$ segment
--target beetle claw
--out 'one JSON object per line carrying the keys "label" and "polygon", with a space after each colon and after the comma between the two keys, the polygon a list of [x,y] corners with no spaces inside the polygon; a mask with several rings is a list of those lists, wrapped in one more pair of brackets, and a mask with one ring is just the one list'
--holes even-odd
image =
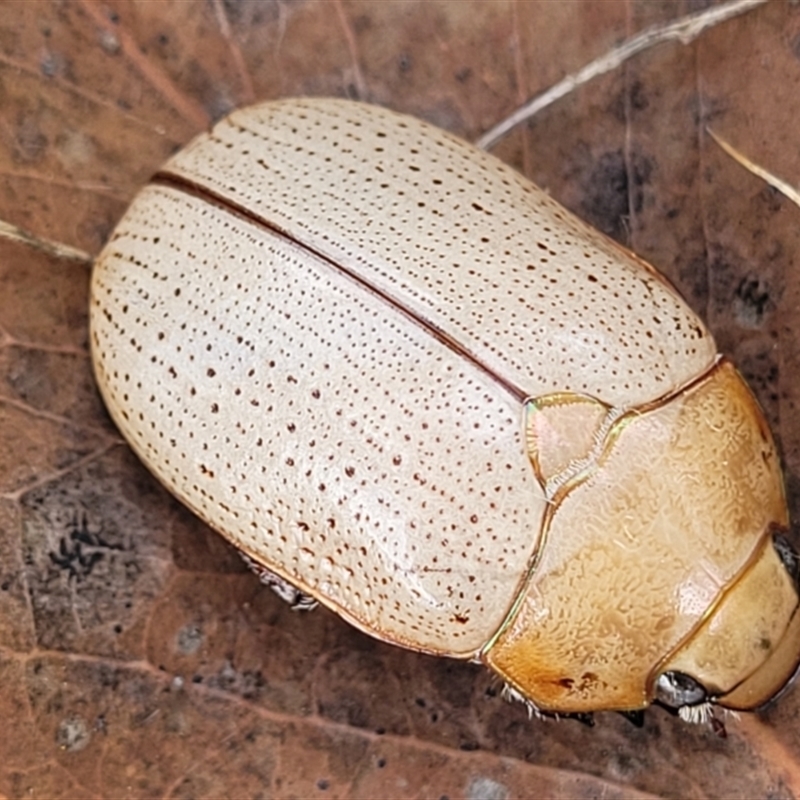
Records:
{"label": "beetle claw", "polygon": [[248,566],[259,578],[262,584],[272,589],[281,599],[290,604],[292,610],[307,611],[316,608],[318,604],[316,599],[298,589],[292,584],[254,560],[239,550],[239,554]]}
{"label": "beetle claw", "polygon": [[678,709],[671,706],[657,699],[653,699],[653,705],[657,706],[667,712],[671,716],[675,717],[679,715]]}
{"label": "beetle claw", "polygon": [[558,721],[567,719],[576,721],[590,728],[595,726],[594,716],[592,712],[576,712],[562,713],[540,712],[539,717]]}
{"label": "beetle claw", "polygon": [[639,710],[623,711],[618,712],[636,728],[642,728],[644,725],[644,710],[640,709]]}
{"label": "beetle claw", "polygon": [[723,721],[718,717],[712,716],[709,721],[713,732],[720,738],[727,738],[727,733],[726,728]]}

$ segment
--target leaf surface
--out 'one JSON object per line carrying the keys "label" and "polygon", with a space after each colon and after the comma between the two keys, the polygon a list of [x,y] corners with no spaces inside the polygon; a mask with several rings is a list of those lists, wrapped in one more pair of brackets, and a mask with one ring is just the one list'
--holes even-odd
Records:
{"label": "leaf surface", "polygon": [[[728,721],[728,740],[653,710],[640,730],[613,714],[598,715],[596,728],[528,720],[523,708],[502,702],[495,681],[480,667],[422,656],[376,643],[323,610],[300,616],[262,588],[227,545],[169,497],[124,445],[103,409],[91,378],[87,336],[88,266],[46,255],[23,244],[0,240],[0,716],[0,797],[645,797],[793,797],[800,794],[800,692],[794,690],[767,712]],[[134,193],[175,149],[238,104],[296,94],[350,96],[413,113],[473,140],[522,102],[649,25],[671,21],[697,4],[640,0],[593,2],[255,1],[161,2],[6,0],[0,13],[0,218],[40,235],[96,254]],[[800,512],[800,209],[729,158],[704,132],[708,125],[748,157],[795,186],[800,182],[796,120],[800,118],[800,7],[775,1],[705,33],[690,45],[664,44],[570,94],[500,144],[496,151],[576,212],[653,263],[676,284],[750,381],[783,449],[792,514]]]}

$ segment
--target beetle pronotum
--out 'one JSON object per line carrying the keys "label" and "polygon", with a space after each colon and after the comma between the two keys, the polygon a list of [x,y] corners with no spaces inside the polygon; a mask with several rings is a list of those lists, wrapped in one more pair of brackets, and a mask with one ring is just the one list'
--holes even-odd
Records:
{"label": "beetle pronotum", "polygon": [[419,651],[484,662],[504,679],[511,694],[541,713],[576,714],[606,709],[633,712],[657,700],[689,719],[709,719],[712,705],[745,710],[767,702],[788,682],[800,656],[800,620],[794,553],[778,534],[788,523],[779,460],[759,407],[733,366],[720,357],[706,327],[656,271],[586,225],[502,162],[423,122],[379,108],[340,100],[294,100],[263,104],[235,112],[174,156],[135,200],[94,265],[91,295],[91,342],[97,381],[111,414],[132,447],[166,487],[236,546],[286,594],[295,591],[319,601],[373,636]]}

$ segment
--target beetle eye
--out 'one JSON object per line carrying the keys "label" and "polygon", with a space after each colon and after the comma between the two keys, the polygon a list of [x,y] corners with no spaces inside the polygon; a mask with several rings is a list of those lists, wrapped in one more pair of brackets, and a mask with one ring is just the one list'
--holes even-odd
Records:
{"label": "beetle eye", "polygon": [[660,675],[656,685],[656,695],[658,700],[665,705],[672,708],[679,708],[704,703],[707,699],[707,693],[701,684],[693,678],[686,674],[678,671],[669,671]]}
{"label": "beetle eye", "polygon": [[777,533],[773,535],[773,545],[780,559],[790,576],[796,588],[800,585],[800,558],[792,545],[784,535]]}

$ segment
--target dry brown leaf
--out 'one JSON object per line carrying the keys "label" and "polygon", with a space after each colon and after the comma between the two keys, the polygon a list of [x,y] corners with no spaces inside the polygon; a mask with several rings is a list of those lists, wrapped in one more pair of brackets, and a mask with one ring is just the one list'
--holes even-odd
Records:
{"label": "dry brown leaf", "polygon": [[[0,797],[636,797],[790,797],[800,795],[800,689],[769,711],[730,722],[727,741],[653,710],[640,731],[615,714],[600,715],[593,730],[572,722],[528,722],[524,709],[503,703],[491,678],[479,667],[420,656],[371,641],[322,609],[301,617],[264,589],[223,542],[167,496],[120,440],[96,396],[88,361],[86,319],[87,266],[9,240],[0,243],[0,717]],[[0,218],[42,236],[95,254],[137,188],[174,149],[228,110],[255,99],[298,94],[350,95],[411,112],[473,139],[530,97],[642,29],[696,9],[696,3],[643,0],[588,2],[290,0],[107,0],[3,0],[0,14]],[[574,92],[503,142],[496,150],[571,208],[651,261],[674,281],[750,380],[783,447],[793,516],[800,512],[800,264],[800,209],[726,156],[704,133],[707,124],[771,173],[798,184],[797,124],[800,112],[800,6],[781,0],[704,33],[693,45],[663,44]]]}

